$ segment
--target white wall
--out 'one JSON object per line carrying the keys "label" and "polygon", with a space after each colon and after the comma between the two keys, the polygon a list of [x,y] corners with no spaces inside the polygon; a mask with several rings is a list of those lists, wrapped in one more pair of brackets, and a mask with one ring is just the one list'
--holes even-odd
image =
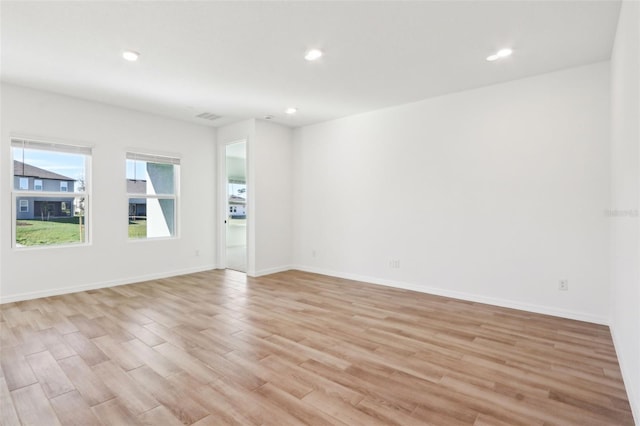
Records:
{"label": "white wall", "polygon": [[636,1],[623,1],[621,8],[618,27],[611,61],[612,73],[612,162],[611,239],[611,300],[611,329],[629,398],[633,408],[636,422],[640,424],[640,215],[640,102],[640,4]]}
{"label": "white wall", "polygon": [[217,139],[221,150],[225,144],[242,140],[247,140],[247,231],[248,249],[247,272],[248,276],[257,276],[289,269],[291,264],[291,212],[292,208],[291,173],[291,153],[292,133],[291,129],[277,124],[252,119],[218,128]]}
{"label": "white wall", "polygon": [[[255,203],[254,180],[254,156],[253,147],[255,136],[255,119],[251,119],[216,128],[217,133],[218,153],[219,157],[218,168],[219,183],[217,194],[219,218],[226,218],[226,203],[224,199],[226,195],[226,181],[225,148],[227,144],[242,141],[246,141],[246,167],[247,197],[246,211],[247,215],[246,226],[247,256],[246,274],[254,277],[256,256],[255,245],[255,212],[254,207]],[[218,238],[218,265],[226,268],[226,238]],[[217,228],[217,236],[222,236],[225,231],[224,219],[219,219]]]}
{"label": "white wall", "polygon": [[[215,198],[202,190],[216,181],[213,166],[215,162],[215,131],[210,128],[41,91],[3,84],[1,88],[0,181],[0,215],[2,222],[0,229],[0,285],[2,302],[116,284],[213,268],[215,253],[213,221],[206,219],[208,212],[214,212]],[[90,246],[19,250],[11,249],[11,241],[10,158],[10,139],[12,135],[27,135],[56,141],[86,144],[94,147],[92,161],[91,242]],[[129,242],[127,235],[127,206],[125,172],[125,153],[127,149],[180,155],[182,161],[181,170],[180,210],[178,232],[181,238]]]}
{"label": "white wall", "polygon": [[[608,319],[609,243],[608,223],[603,212],[609,203],[609,63],[600,63],[372,112],[297,129],[294,133],[293,173],[294,189],[294,265],[302,269],[564,316],[605,323]],[[569,279],[569,292],[558,291],[558,280]],[[389,267],[390,260],[400,260],[399,269]]]}
{"label": "white wall", "polygon": [[291,171],[292,129],[273,123],[256,121],[256,138],[253,147],[255,156],[254,161],[255,178],[254,183],[255,192],[256,236],[256,275],[261,275],[289,269],[291,264],[292,238],[292,175]]}

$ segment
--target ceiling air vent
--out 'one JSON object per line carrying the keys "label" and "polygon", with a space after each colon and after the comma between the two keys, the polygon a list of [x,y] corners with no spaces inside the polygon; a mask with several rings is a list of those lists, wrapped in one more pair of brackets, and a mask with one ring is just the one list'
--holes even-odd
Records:
{"label": "ceiling air vent", "polygon": [[205,119],[211,121],[217,120],[218,119],[222,117],[220,116],[212,113],[206,112],[204,112],[198,115],[195,117]]}

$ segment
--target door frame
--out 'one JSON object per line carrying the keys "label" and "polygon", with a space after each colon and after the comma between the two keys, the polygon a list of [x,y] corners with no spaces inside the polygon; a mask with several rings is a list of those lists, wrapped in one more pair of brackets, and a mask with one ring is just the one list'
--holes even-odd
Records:
{"label": "door frame", "polygon": [[246,271],[249,272],[249,246],[250,242],[249,235],[249,220],[251,213],[249,196],[251,189],[249,183],[249,170],[248,153],[249,149],[248,138],[243,138],[218,144],[218,207],[218,246],[217,248],[218,256],[217,269],[227,269],[227,257],[226,253],[227,245],[227,230],[228,208],[228,188],[226,158],[226,150],[227,146],[239,143],[245,143],[245,179],[247,187],[246,216],[247,214],[246,254]]}

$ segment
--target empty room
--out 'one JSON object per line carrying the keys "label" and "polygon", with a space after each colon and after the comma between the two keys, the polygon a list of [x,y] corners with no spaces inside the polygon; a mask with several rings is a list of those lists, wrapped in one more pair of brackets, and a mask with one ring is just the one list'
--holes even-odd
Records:
{"label": "empty room", "polygon": [[354,1],[1,1],[0,6],[0,423],[4,425],[537,425],[636,425],[640,419],[640,0]]}

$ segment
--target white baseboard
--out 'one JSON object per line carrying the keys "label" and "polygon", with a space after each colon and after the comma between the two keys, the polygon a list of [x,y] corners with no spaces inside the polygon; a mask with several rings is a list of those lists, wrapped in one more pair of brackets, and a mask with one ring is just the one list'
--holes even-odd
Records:
{"label": "white baseboard", "polygon": [[[610,324],[608,318],[585,313],[553,308],[504,299],[482,296],[474,294],[433,287],[420,286],[415,284],[335,271],[319,268],[297,265],[291,265],[264,269],[246,274],[249,276],[258,277],[285,271],[293,269],[330,276],[409,290],[475,302],[555,316],[606,325]],[[0,297],[0,304],[77,292],[164,278],[215,269],[216,265],[207,265],[199,267],[170,271],[161,273],[138,276],[77,286],[59,288],[33,292],[22,293]]]}
{"label": "white baseboard", "polygon": [[615,326],[611,325],[610,330],[622,376],[634,419],[636,424],[640,425],[640,396],[635,393],[636,389],[633,388],[630,378],[630,373],[626,362],[631,361],[625,358],[622,351],[618,350],[621,348],[616,332]]}
{"label": "white baseboard", "polygon": [[263,269],[259,271],[255,271],[253,275],[249,276],[255,277],[259,277],[276,273],[288,271],[295,268],[289,265],[284,266],[276,267],[271,268]]}
{"label": "white baseboard", "polygon": [[93,283],[83,285],[67,287],[15,294],[13,295],[0,297],[0,304],[22,301],[33,299],[60,295],[77,292],[97,289],[141,282],[158,279],[171,277],[215,269],[216,265],[206,265],[197,267],[170,271],[160,273],[143,275]]}
{"label": "white baseboard", "polygon": [[299,265],[294,265],[291,269],[314,273],[363,282],[420,292],[430,294],[497,306],[554,316],[599,324],[605,325],[609,325],[609,318],[586,313],[560,309],[505,299],[483,296],[475,294],[434,287],[418,285],[411,283],[382,279],[368,276],[346,273],[318,268]]}

